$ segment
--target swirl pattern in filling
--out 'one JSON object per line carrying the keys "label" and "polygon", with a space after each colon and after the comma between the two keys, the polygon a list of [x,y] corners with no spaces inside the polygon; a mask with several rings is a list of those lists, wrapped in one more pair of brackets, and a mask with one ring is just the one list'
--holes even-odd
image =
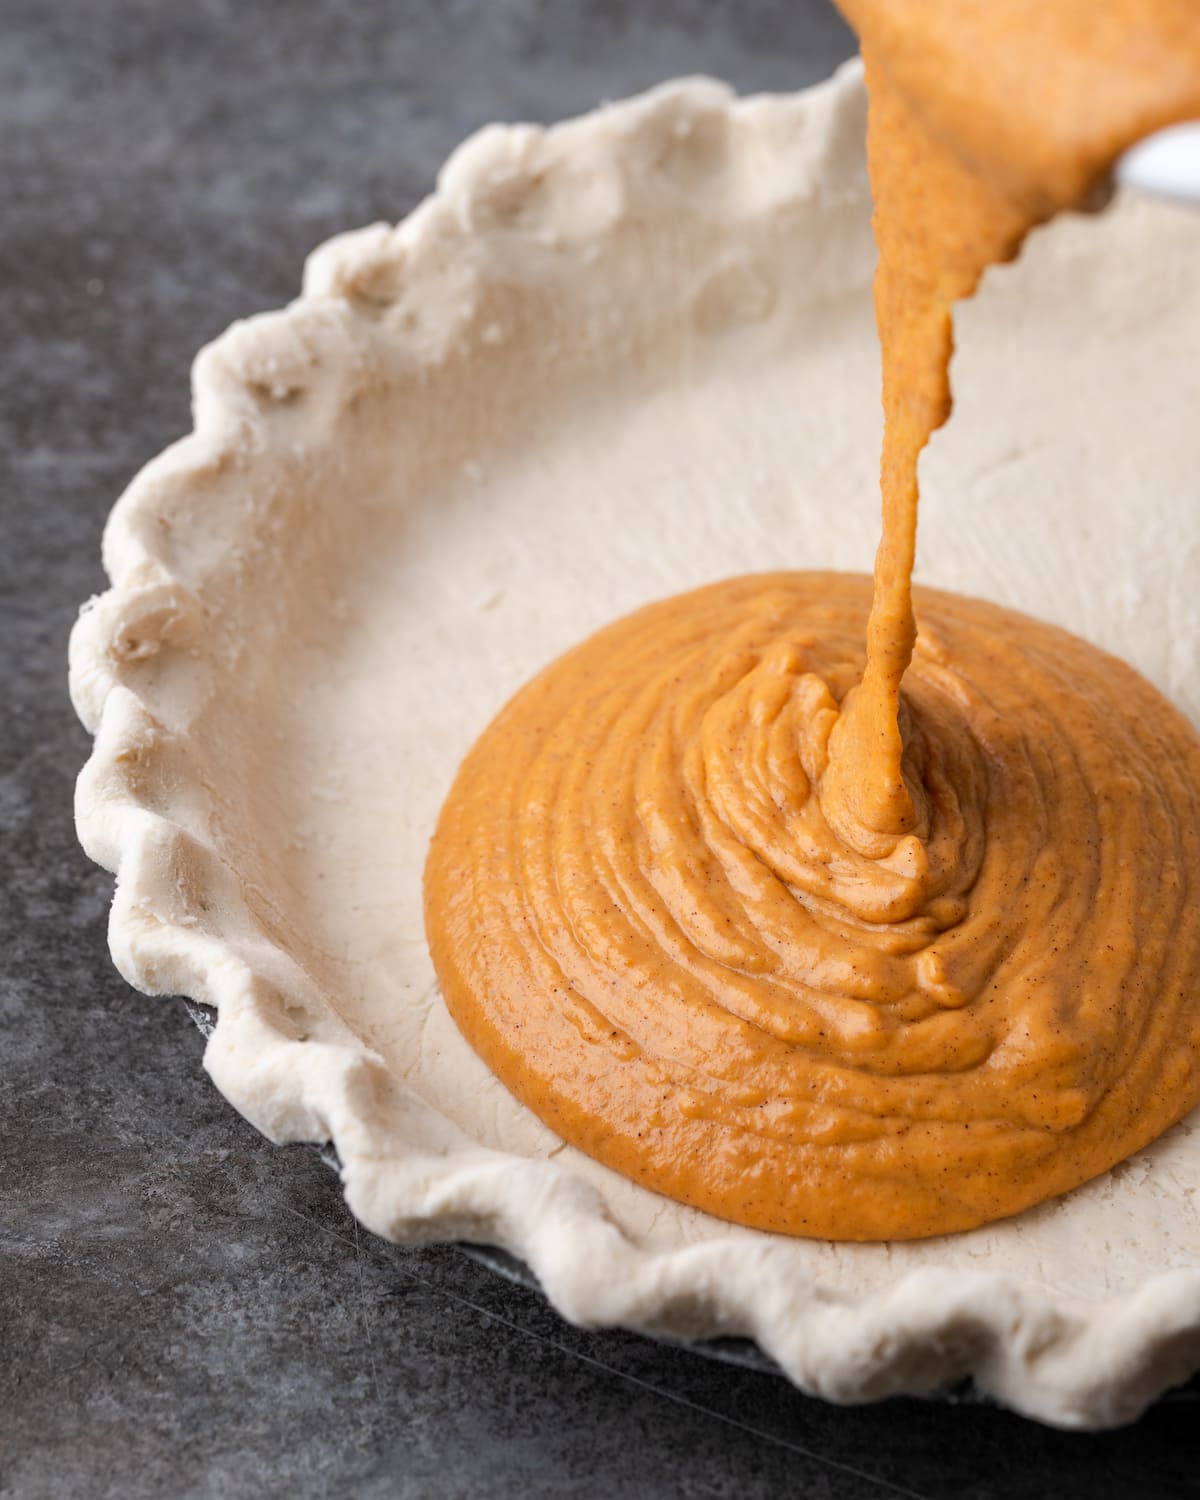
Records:
{"label": "swirl pattern in filling", "polygon": [[426,915],[432,953],[448,1005],[463,1034],[510,1090],[567,1141],[644,1185],[743,1225],[841,1239],[912,1238],[968,1228],[1075,1187],[1144,1145],[1200,1101],[1200,739],[1182,715],[1130,667],[1065,632],[996,606],[928,590],[915,592],[921,632],[900,694],[907,829],[864,850],[861,829],[851,828],[829,748],[862,674],[872,581],[854,574],[780,573],[731,580],[652,605],[607,627],[549,666],[511,700],[467,756],[440,818],[426,870]]}

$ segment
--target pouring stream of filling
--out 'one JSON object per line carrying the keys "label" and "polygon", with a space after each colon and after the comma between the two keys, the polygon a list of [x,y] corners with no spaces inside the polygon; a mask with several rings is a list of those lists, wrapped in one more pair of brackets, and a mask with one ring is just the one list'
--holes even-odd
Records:
{"label": "pouring stream of filling", "polygon": [[883,358],[883,533],[874,576],[784,573],[732,580],[650,606],[608,627],[547,668],[508,704],[466,758],[443,810],[425,872],[430,947],[448,1005],[464,1035],[511,1091],[566,1140],[649,1187],[729,1219],[765,1229],[842,1239],[912,1238],[969,1228],[1068,1190],[1131,1154],[1200,1101],[1200,736],[1132,669],[1066,633],[997,607],[928,590],[912,590],[920,452],[950,411],[951,307],[1054,211],[1092,202],[1117,154],[1150,130],[1200,113],[1200,16],[1191,0],[1041,1],[841,0],[862,38],[871,101],[868,146],[879,254],[875,299]]}

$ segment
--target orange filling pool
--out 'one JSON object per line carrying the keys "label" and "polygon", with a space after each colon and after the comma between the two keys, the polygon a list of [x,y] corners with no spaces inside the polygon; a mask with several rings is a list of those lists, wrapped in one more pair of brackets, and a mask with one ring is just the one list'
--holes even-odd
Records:
{"label": "orange filling pool", "polygon": [[1133,670],[1063,632],[993,606],[925,590],[912,597],[919,452],[949,412],[950,311],[992,261],[1013,255],[1031,225],[1090,196],[1116,153],[1153,127],[1200,111],[1200,15],[1189,0],[1110,5],[844,0],[863,37],[871,99],[869,146],[880,256],[876,296],[884,369],[883,535],[874,577],[784,573],[731,581],[651,606],[607,628],[546,669],[507,705],[464,762],[440,819],[426,870],[427,934],[446,1000],[462,1032],[508,1088],[564,1138],[642,1184],[727,1218],[765,1229],[842,1239],[909,1238],[968,1228],[1070,1189],[1146,1144],[1200,1100],[1200,736]]}

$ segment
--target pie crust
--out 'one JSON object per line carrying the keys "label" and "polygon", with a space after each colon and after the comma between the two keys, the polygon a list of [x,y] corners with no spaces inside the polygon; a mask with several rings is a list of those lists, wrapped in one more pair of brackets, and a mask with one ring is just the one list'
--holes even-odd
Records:
{"label": "pie crust", "polygon": [[[774,567],[867,569],[877,536],[878,374],[861,74],[855,65],[797,96],[738,99],[715,81],[685,80],[554,128],[489,126],[452,156],[432,197],[396,228],[377,225],[335,238],[311,256],[298,302],[234,326],[195,361],[194,432],[145,467],[113,510],[103,544],[111,590],[85,606],[71,641],[72,697],[96,744],[77,786],[79,836],[89,856],[118,875],[109,938],[117,968],[143,992],[187,995],[218,1008],[205,1065],[226,1098],[273,1141],[333,1142],[351,1209],[368,1228],[400,1242],[462,1239],[499,1246],[524,1260],[566,1318],[688,1338],[751,1337],[805,1390],[839,1402],[925,1391],[970,1374],[984,1392],[1045,1422],[1091,1428],[1124,1422],[1200,1365],[1200,1146],[1195,1115],[1100,1180],[1017,1218],[951,1238],[887,1246],[792,1240],[736,1228],[637,1188],[558,1141],[492,1078],[458,1035],[437,993],[421,927],[421,868],[434,819],[461,756],[510,692],[552,656],[633,606],[725,575]],[[957,413],[924,457],[920,577],[1053,619],[1126,658],[1200,720],[1200,509],[1194,502],[1200,401],[1200,215],[1126,195],[1101,218],[1064,220],[1041,232],[958,315]]]}

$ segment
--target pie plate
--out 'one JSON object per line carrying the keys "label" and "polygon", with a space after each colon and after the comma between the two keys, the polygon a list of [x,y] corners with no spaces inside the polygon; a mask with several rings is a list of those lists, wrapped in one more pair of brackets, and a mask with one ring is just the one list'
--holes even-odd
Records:
{"label": "pie plate", "polygon": [[[509,1096],[461,1040],[439,997],[423,935],[420,874],[433,822],[461,756],[494,712],[529,674],[588,632],[642,602],[723,576],[779,567],[867,569],[877,536],[878,379],[861,71],[854,65],[805,94],[739,99],[717,82],[688,79],[554,128],[488,127],[452,156],[432,197],[396,228],[378,224],[334,239],[311,256],[298,302],[234,326],[195,361],[194,432],[145,467],[116,506],[103,539],[110,590],[85,606],[71,640],[72,697],[96,744],[77,786],[83,848],[118,877],[109,933],[114,962],[133,986],[215,1007],[205,1066],[228,1100],[272,1140],[333,1143],[350,1207],[366,1227],[401,1243],[468,1240],[519,1258],[567,1319],[685,1339],[749,1338],[802,1389],[842,1403],[935,1390],[970,1376],[982,1392],[1048,1423],[1093,1428],[1125,1422],[1200,1365],[1200,1143],[1194,1115],[1140,1155],[1062,1200],[968,1234],[918,1243],[856,1245],[785,1239],[734,1227],[640,1189],[563,1144]],[[958,318],[957,413],[923,460],[922,576],[1062,623],[1133,662],[1196,720],[1200,715],[1200,430],[1185,415],[1200,409],[1200,215],[1126,194],[1102,217],[1059,221],[995,274]]]}

